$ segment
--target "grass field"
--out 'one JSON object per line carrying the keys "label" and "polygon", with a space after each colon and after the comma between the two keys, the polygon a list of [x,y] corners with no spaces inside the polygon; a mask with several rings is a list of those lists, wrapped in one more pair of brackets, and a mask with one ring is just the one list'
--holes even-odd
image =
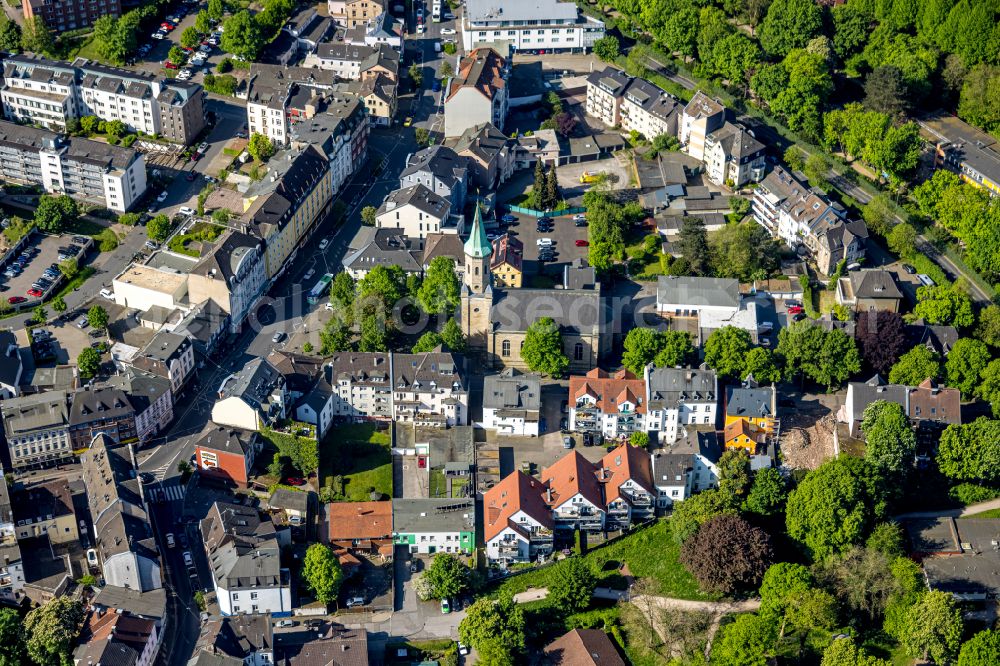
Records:
{"label": "grass field", "polygon": [[[584,556],[596,574],[599,586],[622,588],[623,582],[617,566],[624,561],[634,576],[651,579],[654,586],[653,593],[669,597],[694,600],[715,600],[721,597],[704,593],[699,590],[697,582],[679,561],[679,547],[670,534],[667,520],[661,520],[654,525],[622,538],[608,546],[591,551]],[[532,588],[542,588],[547,587],[560,563],[511,578],[502,584],[498,590],[514,594]]]}
{"label": "grass field", "polygon": [[387,430],[378,430],[375,425],[363,424],[352,424],[333,428],[320,447],[320,481],[323,486],[334,486],[333,479],[337,474],[344,478],[343,501],[370,501],[370,488],[386,497],[392,497],[393,487],[390,436]]}
{"label": "grass field", "polygon": [[973,519],[1000,519],[1000,509],[993,509],[966,516],[962,516],[962,518]]}

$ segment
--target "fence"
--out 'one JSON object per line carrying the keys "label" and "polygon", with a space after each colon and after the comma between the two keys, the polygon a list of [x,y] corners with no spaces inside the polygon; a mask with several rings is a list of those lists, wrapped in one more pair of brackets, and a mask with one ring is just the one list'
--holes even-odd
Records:
{"label": "fence", "polygon": [[507,207],[511,213],[518,213],[538,218],[544,218],[553,217],[587,213],[586,207],[575,207],[552,211],[540,211],[509,204]]}

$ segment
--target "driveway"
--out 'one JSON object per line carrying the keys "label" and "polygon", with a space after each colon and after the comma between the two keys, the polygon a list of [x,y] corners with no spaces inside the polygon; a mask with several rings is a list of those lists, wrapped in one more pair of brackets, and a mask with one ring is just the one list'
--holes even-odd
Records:
{"label": "driveway", "polygon": [[[528,276],[533,274],[549,276],[554,283],[562,283],[562,274],[564,267],[578,258],[588,258],[589,248],[575,245],[578,240],[586,241],[588,236],[588,227],[576,227],[571,216],[550,217],[552,230],[545,232],[538,232],[536,218],[523,214],[514,214],[518,219],[510,225],[509,230],[524,244],[524,270],[528,283],[524,286],[531,286]],[[541,238],[548,238],[552,240],[555,253],[555,260],[551,262],[539,262],[539,246],[536,241]],[[548,283],[542,286],[552,286]]]}

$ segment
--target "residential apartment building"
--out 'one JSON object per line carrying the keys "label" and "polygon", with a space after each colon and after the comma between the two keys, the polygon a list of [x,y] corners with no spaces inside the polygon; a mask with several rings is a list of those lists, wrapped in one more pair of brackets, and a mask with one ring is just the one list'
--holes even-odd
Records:
{"label": "residential apartment building", "polygon": [[[187,662],[187,666],[233,666],[240,664],[247,666],[269,666],[276,664],[284,666],[288,662],[281,658],[275,659],[275,647],[274,624],[266,614],[251,614],[206,620],[201,626],[191,659]],[[312,650],[305,653],[312,657]]]}
{"label": "residential apartment building", "polygon": [[176,398],[195,370],[194,352],[192,342],[186,337],[161,329],[140,352],[131,359],[130,365],[138,370],[154,374],[169,381],[172,394]]}
{"label": "residential apartment building", "polygon": [[519,471],[514,471],[483,494],[483,524],[486,556],[493,563],[503,566],[516,563],[542,561],[553,552],[554,522],[552,512],[543,499],[544,487],[542,482]]}
{"label": "residential apartment building", "polygon": [[777,401],[775,386],[760,386],[749,376],[742,386],[728,388],[726,393],[724,443],[727,448],[745,448],[751,457],[765,454],[767,447],[778,434],[780,429],[780,421],[777,415]]}
{"label": "residential apartment building", "polygon": [[569,419],[568,426],[570,431],[600,433],[610,439],[628,437],[631,433],[647,430],[646,418],[647,414],[646,381],[623,369],[615,372],[594,368],[582,376],[571,376],[569,387]]}
{"label": "residential apartment building", "polygon": [[715,425],[718,401],[718,382],[716,373],[706,367],[698,368],[656,368],[648,366],[644,371],[647,390],[647,430],[659,432],[660,444],[668,445],[684,438],[686,430],[696,426]]}
{"label": "residential apartment building", "polygon": [[244,196],[244,201],[250,203],[242,219],[249,227],[251,233],[264,241],[267,276],[270,281],[282,274],[305,241],[313,232],[316,224],[329,210],[333,195],[333,185],[329,161],[313,145],[300,149],[290,149],[279,152],[267,162],[268,171],[263,180],[253,183]]}
{"label": "residential apartment building", "polygon": [[56,32],[61,32],[89,27],[99,18],[103,16],[119,17],[122,12],[122,4],[120,0],[95,0],[91,2],[80,2],[73,0],[21,0],[21,7],[25,21],[35,17],[40,17],[50,29]]}
{"label": "residential apartment building", "polygon": [[849,220],[845,209],[835,202],[831,202],[820,191],[808,188],[782,167],[776,165],[754,190],[752,200],[752,214],[755,220],[791,248],[804,247],[823,274],[831,275],[842,260],[851,263],[864,258],[867,229],[863,222]]}
{"label": "residential apartment building", "polygon": [[68,461],[74,457],[69,428],[69,397],[65,391],[52,391],[7,399],[0,403],[5,436],[12,468],[16,471],[31,468],[48,467]]}
{"label": "residential apartment building", "polygon": [[71,397],[70,422],[69,426],[71,443],[75,450],[86,449],[97,434],[107,434],[117,442],[124,444],[137,441],[135,418],[135,411],[125,393],[116,387],[108,386],[77,391]]}
{"label": "residential apartment building", "polygon": [[82,477],[87,490],[87,498],[94,529],[94,543],[99,556],[104,579],[110,585],[144,592],[162,587],[158,550],[149,517],[145,512],[141,486],[136,474],[133,454],[129,445],[118,444],[112,437],[102,434],[95,437],[90,447],[81,457]]}
{"label": "residential apartment building", "polygon": [[152,666],[161,642],[161,636],[155,621],[149,619],[138,617],[127,611],[115,612],[98,606],[89,611],[80,633],[78,646],[73,652],[74,664],[108,664],[113,663],[119,666]]}
{"label": "residential apartment building", "polygon": [[861,425],[865,409],[874,401],[883,401],[895,403],[901,406],[909,418],[919,428],[928,428],[932,431],[940,431],[948,425],[958,425],[962,423],[961,412],[961,395],[958,389],[939,386],[929,377],[917,386],[890,384],[877,375],[866,382],[849,382],[846,403],[838,415],[838,420],[848,424],[849,432],[852,437],[862,437]]}
{"label": "residential apartment building", "polygon": [[331,71],[339,80],[358,80],[367,75],[383,74],[398,79],[400,54],[389,45],[381,44],[373,46],[337,41],[319,44],[315,51],[304,58],[303,66]]}
{"label": "residential apartment building", "polygon": [[15,530],[15,519],[6,479],[0,479],[0,599],[8,603],[19,603],[22,599],[25,578],[21,552]]}
{"label": "residential apartment building", "polygon": [[263,440],[257,432],[210,423],[208,429],[195,444],[195,465],[201,476],[229,483],[241,488],[248,487],[255,460],[263,449]]}
{"label": "residential apartment building", "polygon": [[953,115],[943,113],[935,117],[928,118],[925,127],[939,139],[935,147],[934,164],[936,168],[946,168],[958,174],[963,181],[977,187],[983,188],[994,197],[1000,195],[1000,150],[996,137],[959,119]]}
{"label": "residential apartment building", "polygon": [[446,233],[461,234],[464,226],[461,214],[453,215],[451,201],[437,194],[421,183],[390,192],[376,213],[376,229],[396,229],[403,235],[410,238],[425,239],[430,233]]}
{"label": "residential apartment building", "polygon": [[398,85],[398,78],[386,74],[377,68],[366,72],[360,79],[341,85],[341,90],[356,97],[362,101],[367,109],[369,122],[373,125],[391,126],[397,111]]}
{"label": "residential apartment building", "polygon": [[490,269],[493,279],[494,286],[512,289],[521,288],[523,284],[524,268],[524,252],[523,243],[514,236],[508,234],[504,234],[493,241],[493,252],[490,258]]}
{"label": "residential apartment building", "polygon": [[578,450],[573,450],[542,471],[539,478],[544,488],[542,499],[551,512],[554,528],[587,531],[600,531],[604,529],[607,510],[603,500],[602,490],[593,465]]}
{"label": "residential apartment building", "polygon": [[63,137],[50,131],[4,121],[0,121],[0,177],[6,181],[39,186],[49,193],[63,194],[97,203],[117,212],[124,212],[130,209],[145,192],[147,184],[145,162],[142,154],[131,149],[75,137]]}
{"label": "residential apartment building", "polygon": [[857,312],[883,310],[891,312],[898,312],[903,298],[903,294],[896,282],[894,275],[889,271],[878,269],[863,269],[865,270],[850,271],[848,275],[837,280],[835,297],[838,304],[846,306]]}
{"label": "residential apartment building", "polygon": [[476,512],[474,499],[431,498],[427,499],[395,498],[392,502],[393,541],[397,545],[406,546],[411,554],[460,553],[470,555],[475,547]]}
{"label": "residential apartment building", "polygon": [[470,0],[466,5],[461,20],[463,45],[466,53],[481,46],[510,44],[518,51],[586,52],[605,35],[605,23],[581,13],[574,3],[555,0],[544,0],[534,3],[518,3],[501,7],[489,0]]}
{"label": "residential apartment building", "polygon": [[700,161],[705,161],[705,150],[707,138],[710,134],[722,128],[725,123],[726,110],[720,101],[712,99],[699,90],[684,108],[681,118],[678,135],[683,150],[692,157]]}
{"label": "residential apartment building", "polygon": [[601,71],[593,72],[587,77],[587,94],[585,108],[588,115],[597,118],[610,127],[620,127],[623,132],[635,131],[650,140],[664,134],[675,137],[678,133],[679,119],[681,112],[681,104],[677,98],[644,79],[629,76],[623,71],[610,66]]}
{"label": "residential apartment building", "polygon": [[311,118],[322,110],[323,94],[334,89],[334,77],[332,73],[313,68],[293,67],[254,63],[251,67],[247,87],[247,113],[249,134],[261,134],[268,137],[276,147],[289,144],[291,123]]}
{"label": "residential apartment building", "polygon": [[424,185],[436,194],[449,200],[454,210],[459,211],[464,210],[469,176],[466,161],[457,155],[453,149],[439,145],[435,145],[408,156],[406,165],[400,175],[400,189],[418,185]]}
{"label": "residential apartment building", "polygon": [[10,493],[10,500],[16,525],[16,539],[25,539],[46,536],[51,544],[72,544],[80,541],[80,534],[73,496],[69,482],[65,478],[19,489]]}
{"label": "residential apartment building", "polygon": [[380,228],[362,227],[357,235],[351,240],[349,249],[342,262],[345,271],[355,280],[363,279],[376,266],[397,266],[408,275],[422,275],[426,269],[421,262],[425,243],[423,239],[406,235],[403,230],[395,228]]}
{"label": "residential apartment building", "polygon": [[281,548],[291,543],[287,529],[279,532],[268,517],[262,517],[255,508],[216,501],[200,524],[200,532],[211,569],[213,584],[222,616],[245,614],[270,614],[275,617],[290,616],[292,608],[289,570],[281,566]]}
{"label": "residential apartment building", "polygon": [[445,122],[444,137],[459,137],[469,128],[488,123],[503,131],[504,125],[509,106],[509,96],[508,81],[511,69],[506,59],[491,48],[476,48],[460,60],[455,76],[449,80],[444,102]]}
{"label": "residential apartment building", "polygon": [[361,101],[346,94],[328,98],[323,112],[304,122],[294,124],[291,129],[292,148],[303,150],[310,144],[328,159],[331,178],[331,189],[335,195],[353,174],[367,161],[368,140],[370,128],[367,118],[367,109]]}
{"label": "residential apartment building", "polygon": [[695,493],[718,486],[719,475],[718,464],[722,451],[713,425],[708,427],[687,428],[683,437],[666,449],[652,453],[653,481],[657,492],[656,505],[658,509],[670,509],[675,503],[683,501]]}
{"label": "residential apartment building", "polygon": [[39,124],[50,130],[64,132],[68,121],[91,115],[106,121],[120,120],[132,131],[161,136],[175,142],[190,144],[205,127],[204,91],[201,85],[192,82],[158,78],[145,73],[107,66],[96,62],[80,59],[70,63],[26,55],[8,55],[3,60],[3,85],[0,91],[5,117],[9,120]]}
{"label": "residential apartment building", "polygon": [[470,183],[482,191],[493,191],[511,177],[518,166],[516,157],[517,149],[513,142],[490,122],[469,127],[456,139],[450,140],[446,143],[460,157],[465,158]]}
{"label": "residential apartment building", "polygon": [[348,29],[344,34],[344,41],[348,44],[374,46],[386,45],[397,51],[401,51],[403,39],[402,34],[404,27],[403,21],[397,21],[390,13],[384,12],[364,23]]}
{"label": "residential apartment building", "polygon": [[104,383],[108,386],[120,389],[125,395],[135,414],[135,435],[139,447],[148,442],[165,429],[172,421],[174,416],[173,397],[170,380],[152,373],[129,367],[124,372],[112,376]]}
{"label": "residential apartment building", "polygon": [[627,528],[637,522],[648,520],[654,516],[657,493],[653,480],[651,458],[648,452],[644,449],[625,443],[608,452],[597,464],[597,476],[602,488],[604,505],[606,509],[606,528]]}
{"label": "residential apartment building", "polygon": [[212,421],[217,424],[250,431],[257,431],[263,428],[270,427],[277,421],[286,417],[289,400],[285,380],[282,374],[263,358],[256,358],[245,366],[227,377],[219,387],[217,399],[212,409]]}
{"label": "residential apartment building", "polygon": [[706,135],[704,147],[704,160],[707,176],[712,182],[732,188],[739,188],[750,182],[757,182],[764,178],[766,150],[764,145],[754,137],[752,133],[740,124],[731,123],[727,121],[722,127]]}
{"label": "residential apartment building", "polygon": [[488,375],[484,378],[483,399],[483,415],[482,428],[489,430],[494,430],[499,434],[534,437],[539,435],[541,407],[541,377],[536,373],[524,373],[513,368],[508,368],[497,374]]}
{"label": "residential apartment building", "polygon": [[265,291],[268,284],[265,262],[265,252],[261,240],[243,232],[228,230],[218,239],[207,254],[201,258],[188,275],[188,295],[190,302],[199,303],[208,299],[215,300],[230,316],[230,333],[239,333],[242,325],[251,310]]}
{"label": "residential apartment building", "polygon": [[465,371],[464,357],[439,350],[418,354],[368,352],[344,352],[334,356],[328,364],[330,369],[329,381],[332,390],[330,410],[333,416],[358,420],[392,420],[430,426],[448,427],[468,424],[468,378]]}
{"label": "residential apartment building", "polygon": [[327,0],[329,16],[342,26],[350,28],[365,24],[385,12],[386,8],[384,0]]}

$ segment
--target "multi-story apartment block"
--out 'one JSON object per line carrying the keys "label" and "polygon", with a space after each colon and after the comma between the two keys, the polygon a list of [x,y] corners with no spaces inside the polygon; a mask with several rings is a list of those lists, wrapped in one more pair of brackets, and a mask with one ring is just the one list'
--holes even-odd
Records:
{"label": "multi-story apartment block", "polygon": [[741,387],[728,387],[726,394],[725,435],[725,446],[746,448],[751,456],[759,453],[762,446],[766,446],[772,437],[777,434],[780,422],[777,416],[777,394],[774,386],[759,386],[749,377]]}
{"label": "multi-story apartment block", "polygon": [[291,138],[293,148],[304,149],[308,145],[312,145],[329,160],[332,192],[337,193],[347,181],[366,161],[370,126],[366,118],[367,110],[361,101],[347,95],[329,97],[323,113],[317,115],[307,121],[293,124]]}
{"label": "multi-story apartment block", "polygon": [[569,388],[569,431],[601,433],[606,437],[613,439],[629,435],[634,432],[646,430],[647,403],[646,396],[646,382],[625,369],[610,373],[599,368],[594,368],[582,376],[571,376]]}
{"label": "multi-story apartment block", "polygon": [[248,486],[256,457],[263,449],[263,441],[257,432],[218,425],[212,423],[195,445],[195,465],[202,476],[229,483],[244,488]]}
{"label": "multi-story apartment block", "polygon": [[133,206],[146,190],[146,170],[143,155],[131,149],[74,137],[63,137],[50,131],[4,121],[0,121],[0,175],[4,180],[41,186],[47,193],[62,194],[95,202],[117,212],[125,212]]}
{"label": "multi-story apartment block", "polygon": [[263,358],[257,358],[225,379],[218,390],[218,398],[212,408],[212,421],[218,424],[250,431],[257,431],[273,425],[279,420],[285,418],[290,403],[286,382],[282,374]]}
{"label": "multi-story apartment block", "polygon": [[408,156],[406,165],[400,175],[400,189],[418,185],[424,185],[439,196],[449,199],[454,210],[459,211],[464,210],[469,176],[466,160],[456,154],[454,150],[440,145],[435,145]]}
{"label": "multi-story apartment block", "polygon": [[9,120],[38,124],[54,131],[64,131],[69,120],[91,115],[107,121],[120,120],[131,130],[159,136],[187,145],[205,128],[204,91],[200,84],[158,78],[148,74],[108,66],[82,59],[70,63],[23,55],[10,55],[4,59],[3,85],[0,91],[5,117]]}
{"label": "multi-story apartment block", "polygon": [[71,395],[72,403],[70,413],[70,437],[74,450],[86,449],[97,434],[107,434],[120,443],[130,443],[137,440],[135,420],[135,411],[124,392],[120,389],[111,386],[79,390]]}
{"label": "multi-story apartment block", "polygon": [[50,29],[56,32],[61,32],[83,28],[93,25],[96,20],[103,16],[117,17],[121,14],[122,4],[120,0],[93,0],[89,2],[80,2],[76,0],[21,0],[21,7],[25,20],[40,16]]}
{"label": "multi-story apartment block", "polygon": [[829,200],[820,191],[808,188],[782,167],[774,167],[754,190],[752,201],[752,214],[755,220],[791,248],[802,246],[807,250],[821,272],[830,276],[842,260],[851,263],[864,257],[867,229],[862,221],[848,219],[847,211],[837,203]]}
{"label": "multi-story apartment block", "polygon": [[665,450],[655,452],[652,456],[653,479],[657,493],[656,503],[657,509],[669,509],[676,503],[685,500],[694,493],[717,487],[719,475],[718,464],[722,451],[713,425],[707,429],[700,425],[698,429],[686,428],[685,436]]}
{"label": "multi-story apartment block", "polygon": [[0,405],[5,435],[12,467],[15,471],[30,468],[49,467],[72,459],[73,453],[69,429],[69,397],[65,391],[53,391],[4,400]]}
{"label": "multi-story apartment block", "polygon": [[267,162],[268,171],[263,179],[252,184],[244,195],[244,201],[250,203],[242,219],[249,226],[251,233],[264,241],[267,277],[271,281],[282,274],[314,229],[317,223],[329,211],[333,194],[332,179],[329,160],[312,145],[301,149],[290,149],[279,152]]}
{"label": "multi-story apartment block", "polygon": [[133,455],[129,445],[121,445],[108,435],[100,434],[93,441],[90,448],[81,456],[82,478],[86,487],[88,503],[94,529],[94,543],[100,559],[103,576],[109,585],[145,592],[162,588],[159,556],[149,517],[145,511],[141,485],[136,475]]}
{"label": "multi-story apartment block", "polygon": [[166,379],[170,382],[171,392],[175,398],[192,375],[195,368],[193,345],[189,339],[164,329],[159,331],[141,351],[129,363],[136,369],[154,374]]}
{"label": "multi-story apartment block", "polygon": [[255,508],[216,501],[200,524],[201,536],[211,568],[213,584],[222,616],[242,614],[270,614],[275,617],[290,616],[292,608],[289,570],[281,566],[281,548],[290,544],[288,530],[278,531],[268,517],[262,517]]}
{"label": "multi-story apartment block", "polygon": [[631,77],[621,70],[608,66],[602,71],[590,73],[587,80],[586,112],[611,127],[618,127],[627,132],[636,131],[650,140],[662,134],[677,136],[681,111],[680,100],[644,79]]}
{"label": "multi-story apartment block", "polygon": [[610,451],[597,464],[597,477],[601,485],[606,509],[606,528],[611,527],[627,528],[635,522],[647,520],[653,517],[655,509],[655,501],[657,494],[653,479],[651,459],[649,453],[643,449],[625,443]]}
{"label": "multi-story apartment block", "polygon": [[218,239],[209,253],[202,257],[188,275],[188,293],[190,302],[199,303],[211,298],[230,314],[230,332],[237,333],[242,329],[243,322],[268,285],[263,244],[260,239],[238,231],[229,230]]}
{"label": "multi-story apartment block", "polygon": [[342,26],[350,28],[365,24],[385,12],[385,2],[381,0],[327,0],[329,16]]}
{"label": "multi-story apartment block", "polygon": [[502,566],[520,562],[532,562],[549,556],[553,550],[554,522],[551,510],[544,500],[544,484],[520,471],[514,471],[483,494],[483,507],[484,537],[487,559]]}
{"label": "multi-story apartment block", "polygon": [[392,500],[392,522],[394,543],[408,547],[410,553],[432,554],[441,552],[470,554],[475,547],[476,509],[474,499],[428,498],[397,498]]}
{"label": "multi-story apartment block", "polygon": [[482,428],[495,431],[500,434],[523,436],[539,436],[541,405],[541,377],[536,373],[526,374],[512,368],[507,368],[500,373],[486,376],[484,380]]}
{"label": "multi-story apartment block", "polygon": [[6,479],[0,479],[0,599],[10,603],[20,603],[25,581],[21,552],[15,530],[15,520]]}
{"label": "multi-story apartment block", "polygon": [[685,152],[699,161],[705,161],[705,146],[708,135],[722,128],[725,122],[726,109],[720,101],[712,99],[699,90],[684,108],[678,133],[678,137]]}
{"label": "multi-story apartment block", "polygon": [[450,200],[436,194],[422,183],[390,192],[376,213],[376,227],[380,229],[398,229],[400,234],[407,237],[422,239],[433,233],[446,233],[461,234],[464,226],[461,215],[452,215],[452,208]]}
{"label": "multi-story apartment block", "polygon": [[765,159],[766,147],[753,136],[751,132],[741,125],[725,122],[721,128],[708,134],[705,138],[704,161],[708,178],[713,182],[737,188],[747,183],[760,181],[763,177],[766,164]]}
{"label": "multi-story apartment block", "polygon": [[539,477],[544,488],[542,499],[551,512],[554,525],[557,529],[577,529],[585,531],[599,531],[604,528],[607,509],[603,498],[602,489],[593,465],[578,450],[573,450],[542,471]]}
{"label": "multi-story apartment block", "polygon": [[13,507],[17,539],[25,539],[46,536],[52,544],[71,544],[79,541],[80,534],[73,496],[69,482],[64,478],[19,489],[11,493],[11,503]]}
{"label": "multi-story apartment block", "polygon": [[518,51],[584,52],[605,35],[605,23],[581,13],[574,3],[555,0],[543,0],[533,3],[509,3],[503,6],[489,0],[469,0],[462,17],[462,35],[464,48],[467,53],[478,47],[504,43],[510,44]]}
{"label": "multi-story apartment block", "polygon": [[445,119],[445,137],[459,137],[467,130],[478,125],[489,123],[502,131],[509,106],[509,96],[508,81],[511,70],[506,59],[491,48],[477,48],[461,59],[455,76],[450,79],[444,103]]}
{"label": "multi-story apartment block", "polygon": [[368,113],[368,119],[372,125],[390,126],[396,114],[398,98],[398,78],[385,74],[382,70],[375,69],[364,73],[360,79],[341,85],[340,89],[347,93],[356,97],[364,103]]}
{"label": "multi-story apartment block", "polygon": [[348,80],[357,80],[368,74],[382,73],[393,78],[398,78],[400,56],[398,52],[388,45],[382,44],[371,46],[364,44],[355,44],[337,41],[319,44],[315,52],[308,55],[303,62],[304,67],[317,68],[330,71],[339,79]]}
{"label": "multi-story apartment block", "polygon": [[313,68],[289,67],[254,63],[251,67],[247,92],[247,107],[248,127],[251,134],[257,133],[266,136],[277,146],[286,146],[290,139],[291,123],[309,119],[322,110],[323,94],[334,89],[334,73]]}
{"label": "multi-story apartment block", "polygon": [[660,368],[646,367],[645,374],[648,395],[647,406],[648,412],[647,429],[659,432],[660,444],[670,444],[683,437],[685,426],[714,425],[717,416],[718,393],[717,377],[715,372],[706,368]]}
{"label": "multi-story apartment block", "polygon": [[173,397],[170,380],[164,377],[128,366],[123,373],[114,375],[107,380],[106,385],[117,388],[124,392],[135,413],[135,435],[140,446],[146,443],[167,427],[174,418]]}
{"label": "multi-story apartment block", "polygon": [[354,420],[390,420],[393,414],[392,401],[393,396],[388,353],[354,353],[346,352],[334,356],[329,363],[331,374],[330,383],[334,390],[333,403],[333,413],[337,416]]}

